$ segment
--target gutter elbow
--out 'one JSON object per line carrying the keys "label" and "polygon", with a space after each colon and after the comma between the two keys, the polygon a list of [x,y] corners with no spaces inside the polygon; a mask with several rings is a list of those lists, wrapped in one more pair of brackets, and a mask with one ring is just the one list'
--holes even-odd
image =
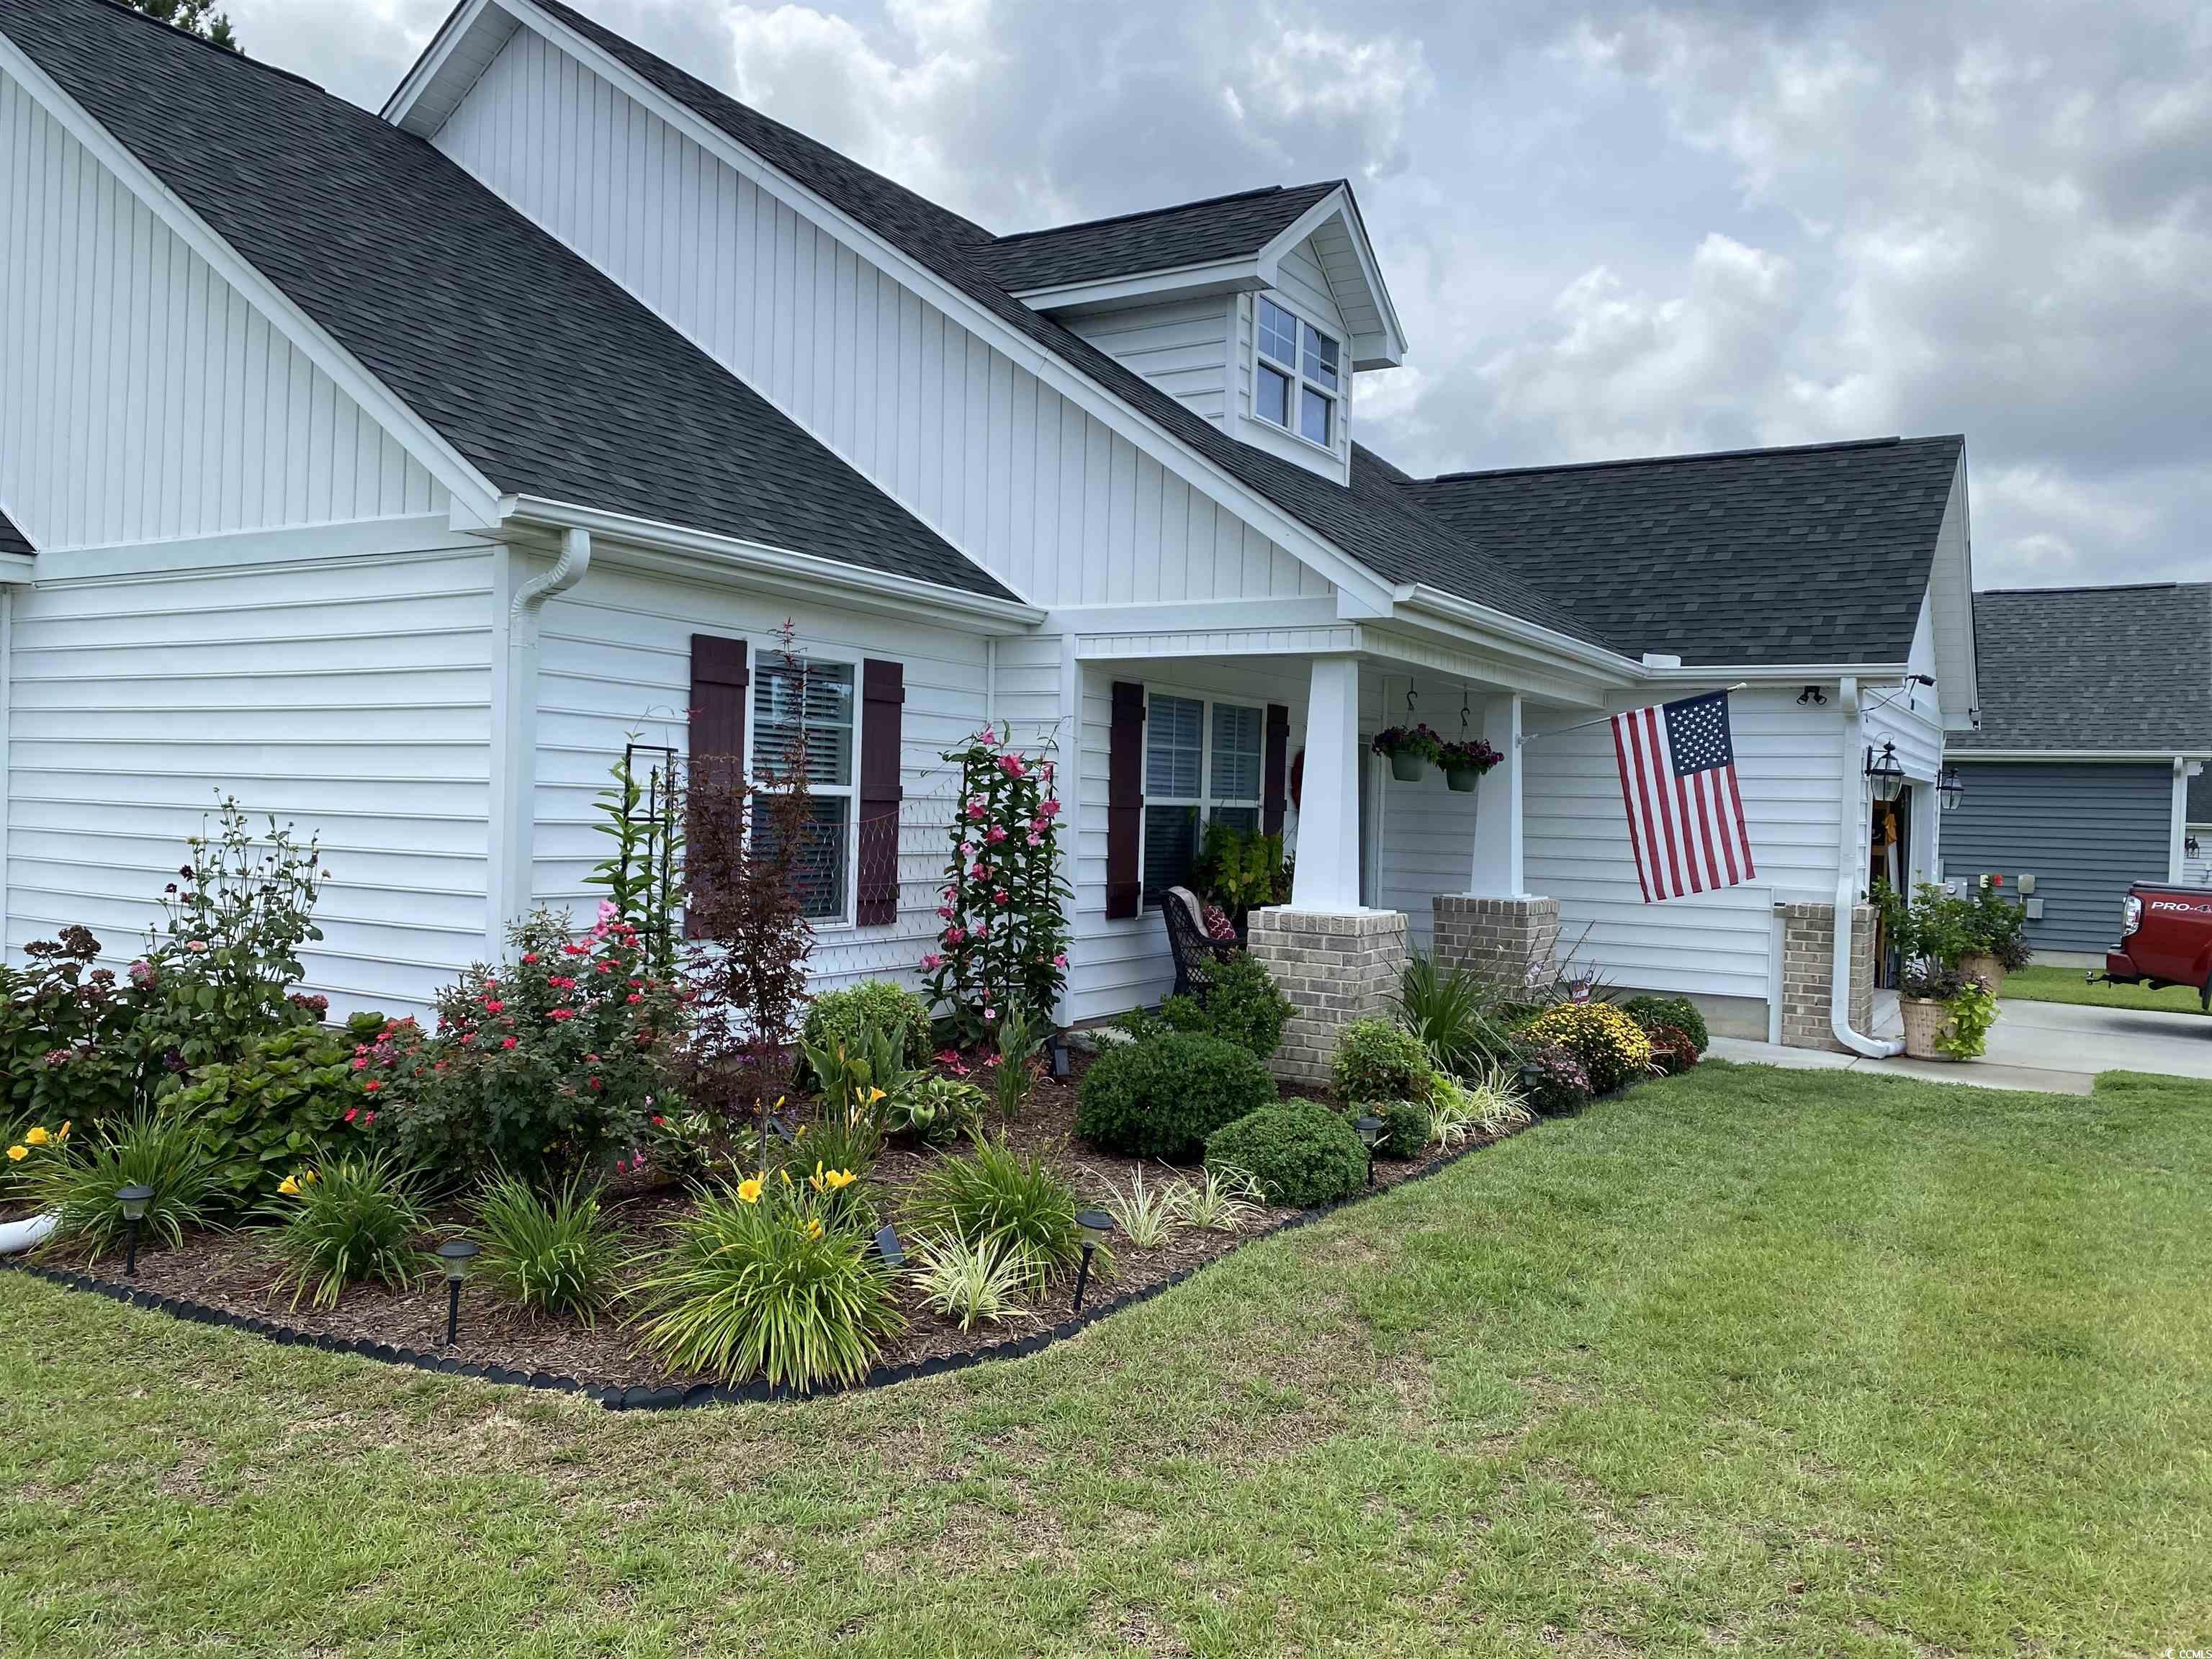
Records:
{"label": "gutter elbow", "polygon": [[573,589],[583,580],[589,568],[592,550],[590,532],[572,526],[562,531],[561,556],[552,569],[517,586],[511,606],[511,620],[519,623],[540,611],[548,600]]}

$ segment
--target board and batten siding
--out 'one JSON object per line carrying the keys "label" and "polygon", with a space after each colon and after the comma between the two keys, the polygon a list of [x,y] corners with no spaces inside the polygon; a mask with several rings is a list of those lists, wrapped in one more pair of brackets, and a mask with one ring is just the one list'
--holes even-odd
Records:
{"label": "board and batten siding", "polygon": [[0,506],[43,555],[83,547],[447,510],[445,489],[33,99],[24,86],[0,72]]}
{"label": "board and batten siding", "polygon": [[607,850],[595,802],[629,738],[686,752],[694,633],[745,639],[753,672],[778,649],[774,631],[788,617],[795,625],[794,648],[813,660],[853,663],[875,658],[903,664],[898,914],[894,925],[866,927],[817,923],[809,974],[817,993],[863,978],[892,978],[916,985],[917,963],[939,925],[933,912],[947,860],[958,775],[940,758],[985,724],[989,645],[985,637],[884,616],[806,605],[703,580],[694,581],[601,562],[576,589],[547,603],[541,621],[532,889],[537,901],[587,915],[602,895],[584,879]]}
{"label": "board and batten siding", "polygon": [[485,934],[490,709],[491,558],[429,524],[419,552],[307,562],[319,532],[304,532],[281,562],[144,576],[55,580],[19,592],[15,606],[6,776],[7,955],[79,921],[99,936],[111,966],[133,959],[185,856],[185,838],[210,827],[218,795],[234,796],[258,830],[270,815],[320,837],[330,878],[316,914],[325,937],[302,951],[307,988],[331,994],[336,1010],[420,1011],[459,970],[482,956]]}
{"label": "board and batten siding", "polygon": [[[1401,782],[1393,776],[1388,758],[1373,755],[1369,746],[1376,732],[1394,724],[1426,722],[1448,739],[1483,734],[1486,701],[1480,693],[1468,700],[1468,723],[1463,728],[1458,718],[1463,695],[1460,683],[1379,670],[1370,665],[1361,673],[1360,760],[1363,783],[1363,895],[1372,906],[1406,913],[1410,948],[1425,954],[1431,946],[1435,896],[1468,892],[1473,872],[1475,825],[1484,786],[1470,793],[1451,792],[1441,768],[1429,767],[1418,782]],[[1408,712],[1405,699],[1409,688],[1416,694],[1416,707]]]}
{"label": "board and batten siding", "polygon": [[1942,816],[1942,869],[1946,878],[1972,880],[1985,873],[2002,873],[2012,887],[2021,875],[2033,875],[2044,915],[2026,923],[2026,939],[2033,950],[2100,953],[2116,943],[2124,896],[2133,881],[2165,881],[2169,869],[2172,774],[2170,763],[2026,763],[1976,761],[1960,755],[1954,758],[1966,787],[1957,808]]}
{"label": "board and batten siding", "polygon": [[1528,727],[1541,733],[1524,746],[1525,878],[1529,892],[1560,900],[1564,951],[1579,942],[1576,965],[1597,968],[1613,983],[1632,988],[1764,1000],[1771,996],[1772,905],[1779,896],[1832,904],[1838,878],[1841,819],[1839,749],[1846,733],[1834,708],[1799,707],[1794,692],[1753,690],[1731,696],[1731,716],[1742,799],[1758,873],[1755,881],[1713,893],[1646,904],[1638,882],[1609,724],[1545,732],[1589,717],[1528,714]]}
{"label": "board and batten siding", "polygon": [[434,138],[437,146],[501,197],[616,280],[653,312],[1027,600],[1049,605],[1327,594],[1326,580],[1201,490],[1188,485],[820,226],[680,132],[531,27],[519,28]]}

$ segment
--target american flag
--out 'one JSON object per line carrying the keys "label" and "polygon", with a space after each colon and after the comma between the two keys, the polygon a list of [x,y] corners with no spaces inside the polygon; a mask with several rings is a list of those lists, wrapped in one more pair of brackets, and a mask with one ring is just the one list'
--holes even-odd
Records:
{"label": "american flag", "polygon": [[1719,691],[1622,713],[1610,720],[1638,878],[1647,903],[1737,884],[1756,875],[1735,768],[1727,692]]}

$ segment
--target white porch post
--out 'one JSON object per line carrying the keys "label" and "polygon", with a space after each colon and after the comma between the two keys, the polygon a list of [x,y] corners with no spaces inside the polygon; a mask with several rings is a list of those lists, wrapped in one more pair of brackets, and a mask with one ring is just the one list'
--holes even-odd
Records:
{"label": "white porch post", "polygon": [[1518,693],[1493,697],[1486,704],[1483,738],[1504,757],[1480,782],[1468,896],[1528,898],[1524,877],[1523,778],[1522,746],[1522,700]]}
{"label": "white porch post", "polygon": [[1301,912],[1353,913],[1359,911],[1358,716],[1358,665],[1355,658],[1320,657],[1312,660],[1304,771],[1291,908]]}

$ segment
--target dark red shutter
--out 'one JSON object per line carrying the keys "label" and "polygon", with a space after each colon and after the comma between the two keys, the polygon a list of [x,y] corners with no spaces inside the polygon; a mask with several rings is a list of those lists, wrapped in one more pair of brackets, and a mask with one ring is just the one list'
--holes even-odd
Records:
{"label": "dark red shutter", "polygon": [[1285,705],[1269,704],[1267,708],[1262,831],[1270,836],[1281,834],[1284,827],[1287,792],[1287,744],[1289,733],[1290,710]]}
{"label": "dark red shutter", "polygon": [[863,702],[860,742],[857,924],[879,927],[896,921],[898,906],[898,856],[903,699],[902,664],[870,659],[863,664]]}
{"label": "dark red shutter", "polygon": [[[691,688],[689,725],[689,754],[694,775],[708,771],[733,774],[743,765],[749,689],[747,645],[744,641],[695,634],[691,639]],[[698,938],[696,904],[687,908],[686,937]]]}
{"label": "dark red shutter", "polygon": [[1117,682],[1113,684],[1107,824],[1106,915],[1109,919],[1133,918],[1140,909],[1142,888],[1139,861],[1142,807],[1143,725],[1146,713],[1144,689],[1140,684]]}

